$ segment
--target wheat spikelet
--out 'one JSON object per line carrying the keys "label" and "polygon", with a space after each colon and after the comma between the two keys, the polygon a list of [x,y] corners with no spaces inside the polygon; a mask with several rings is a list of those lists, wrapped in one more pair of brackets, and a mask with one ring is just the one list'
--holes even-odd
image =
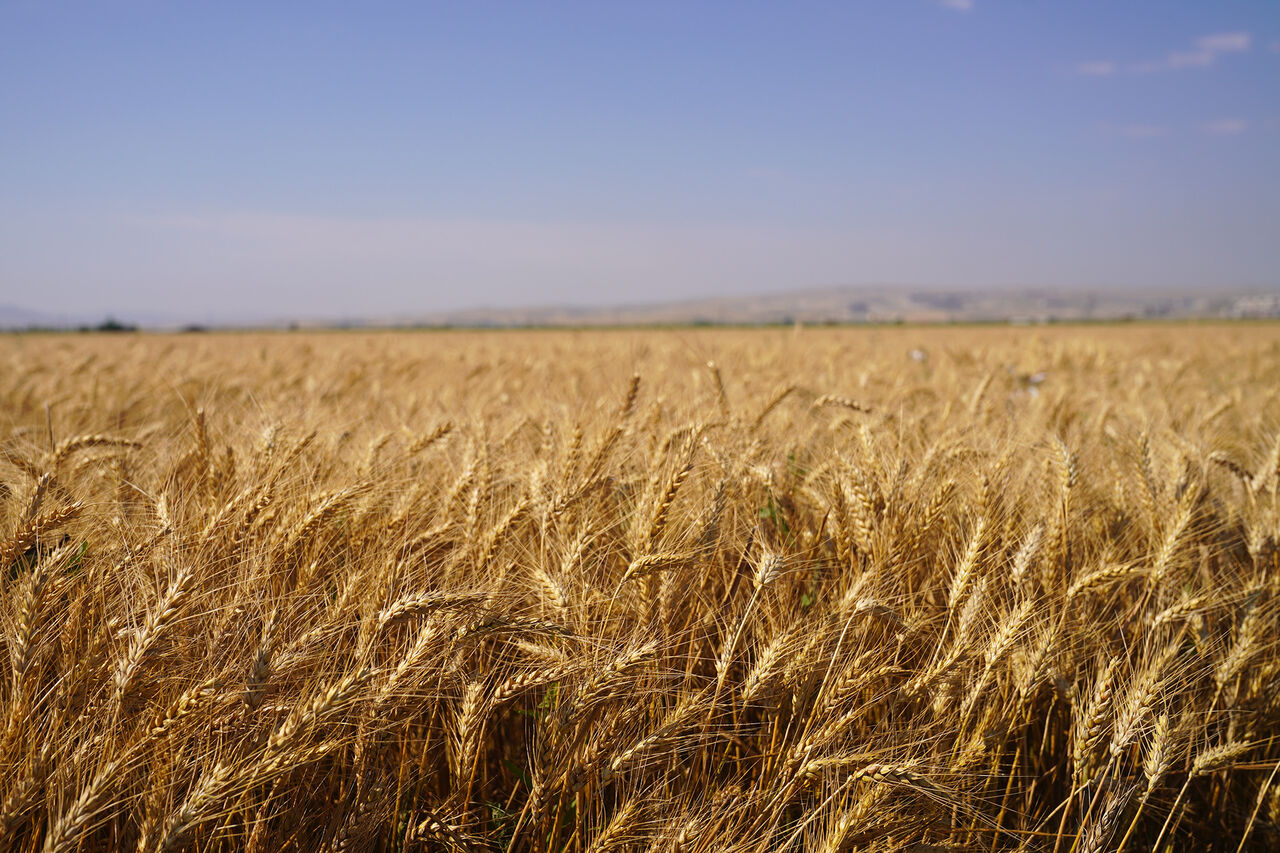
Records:
{"label": "wheat spikelet", "polygon": [[1024,588],[1030,576],[1029,570],[1039,553],[1045,529],[1045,525],[1041,521],[1027,533],[1012,560],[1010,572],[1010,580],[1015,588]]}
{"label": "wheat spikelet", "polygon": [[684,698],[663,718],[656,730],[614,755],[602,776],[602,782],[607,783],[616,776],[624,773],[651,755],[668,752],[679,743],[687,728],[700,719],[705,710],[705,702],[710,696],[705,692]]}
{"label": "wheat spikelet", "polygon": [[828,394],[818,397],[812,404],[814,408],[833,407],[841,407],[863,413],[871,413],[871,409],[863,404],[856,401],[850,398],[834,394]]}
{"label": "wheat spikelet", "polygon": [[485,692],[486,685],[480,681],[474,681],[466,685],[455,716],[452,746],[453,772],[456,778],[469,780],[478,743],[479,728],[483,725],[483,717],[488,712],[490,705]]}
{"label": "wheat spikelet", "polygon": [[586,849],[587,853],[605,853],[626,845],[633,836],[628,836],[628,830],[633,830],[648,809],[647,801],[640,797],[632,797],[614,815],[598,835],[594,838]]}
{"label": "wheat spikelet", "polygon": [[112,574],[117,575],[144,558],[153,553],[157,546],[172,534],[172,527],[164,527],[139,545],[130,544],[124,556],[115,565]]}
{"label": "wheat spikelet", "polygon": [[1253,491],[1254,476],[1223,451],[1215,451],[1208,456],[1209,461],[1225,469],[1240,479],[1243,485]]}
{"label": "wheat spikelet", "polygon": [[853,773],[851,778],[858,781],[867,781],[879,784],[899,785],[929,792],[939,792],[942,788],[909,765],[877,764],[865,765]]}
{"label": "wheat spikelet", "polygon": [[[45,470],[30,457],[26,454],[18,452],[13,448],[5,444],[0,444],[0,457],[38,483],[43,480],[47,483],[52,477],[52,473]],[[28,512],[26,519],[34,515],[34,510]],[[43,490],[38,489],[35,495],[40,496]],[[38,500],[33,503],[38,509]]]}
{"label": "wheat spikelet", "polygon": [[959,642],[952,644],[948,652],[929,666],[921,670],[904,685],[903,689],[907,695],[917,696],[922,694],[931,688],[946,676],[949,675],[967,653],[963,643]]}
{"label": "wheat spikelet", "polygon": [[58,444],[54,451],[50,467],[56,469],[72,455],[80,450],[98,447],[122,447],[136,449],[142,447],[141,443],[133,440],[101,434],[84,434],[66,439]]}
{"label": "wheat spikelet", "polygon": [[1156,615],[1152,623],[1153,629],[1188,618],[1193,615],[1204,606],[1205,596],[1197,596],[1166,608]]}
{"label": "wheat spikelet", "polygon": [[445,821],[429,809],[421,809],[429,815],[414,828],[415,835],[419,838],[436,840],[444,843],[453,849],[469,853],[476,849],[463,834],[460,828]]}
{"label": "wheat spikelet", "polygon": [[1071,585],[1067,592],[1067,598],[1072,599],[1088,592],[1099,590],[1118,581],[1141,575],[1142,571],[1138,566],[1132,565],[1120,564],[1101,567],[1080,578]]}
{"label": "wheat spikelet", "polygon": [[531,690],[565,679],[575,671],[570,665],[557,665],[518,673],[509,677],[494,687],[488,700],[492,707],[496,708]]}
{"label": "wheat spikelet", "polygon": [[1143,487],[1141,494],[1149,512],[1154,517],[1160,510],[1161,496],[1154,467],[1149,434],[1145,429],[1139,436],[1139,446],[1138,467]]}
{"label": "wheat spikelet", "polygon": [[986,671],[992,671],[1004,661],[1021,635],[1024,625],[1034,614],[1037,602],[1031,599],[1024,599],[1012,614],[1007,617],[988,645],[984,655]]}
{"label": "wheat spikelet", "polygon": [[373,673],[370,669],[354,670],[317,693],[308,705],[294,708],[286,718],[276,727],[267,740],[264,752],[264,763],[270,765],[308,734],[311,727],[352,698]]}
{"label": "wheat spikelet", "polygon": [[979,518],[970,536],[966,550],[956,568],[948,592],[947,603],[948,609],[954,612],[961,608],[971,590],[973,578],[978,564],[978,559],[983,547],[987,521],[983,516]]}
{"label": "wheat spikelet", "polygon": [[445,542],[458,526],[451,518],[416,535],[403,545],[401,553],[407,558],[425,551]]}
{"label": "wheat spikelet", "polygon": [[1126,791],[1122,794],[1109,793],[1100,815],[1088,823],[1080,835],[1078,850],[1082,853],[1102,853],[1106,850],[1117,827],[1119,819],[1130,799],[1130,792]]}
{"label": "wheat spikelet", "polygon": [[133,633],[124,656],[117,661],[113,677],[116,705],[120,704],[134,683],[146,661],[147,656],[168,629],[172,626],[190,597],[195,577],[194,567],[188,567],[180,572],[148,612],[144,621]]}
{"label": "wheat spikelet", "polygon": [[1078,457],[1067,445],[1060,436],[1054,435],[1053,440],[1060,456],[1062,487],[1064,495],[1068,495],[1077,485],[1079,478],[1079,472]]}
{"label": "wheat spikelet", "polygon": [[772,395],[751,423],[751,431],[755,432],[759,430],[767,417],[790,395],[797,389],[797,385],[790,383],[781,388]]}
{"label": "wheat spikelet", "polygon": [[724,509],[728,502],[728,478],[722,478],[716,483],[709,509],[703,517],[703,522],[698,532],[698,551],[705,553],[713,551],[721,533],[721,525],[724,515]]}
{"label": "wheat spikelet", "polygon": [[55,745],[52,740],[46,739],[38,751],[28,763],[24,773],[14,782],[8,786],[8,791],[0,807],[0,841],[8,841],[17,827],[22,823],[42,788],[51,766]]}
{"label": "wheat spikelet", "polygon": [[1191,490],[1187,490],[1177,506],[1173,517],[1155,553],[1151,570],[1148,575],[1148,588],[1154,588],[1162,582],[1170,568],[1173,559],[1191,522],[1197,495]]}
{"label": "wheat spikelet", "polygon": [[1076,723],[1073,730],[1073,748],[1072,759],[1077,779],[1087,781],[1091,776],[1096,766],[1096,754],[1106,736],[1112,714],[1113,684],[1115,674],[1119,665],[1119,658],[1112,657],[1097,676],[1088,701],[1076,716]]}
{"label": "wheat spikelet", "polygon": [[873,553],[873,540],[876,517],[873,501],[859,478],[855,477],[841,486],[844,492],[844,505],[849,511],[847,516],[852,522],[852,539],[860,552],[869,555]]}
{"label": "wheat spikelet", "polygon": [[576,716],[614,696],[622,687],[622,680],[632,671],[644,665],[656,657],[658,650],[658,643],[651,641],[621,654],[607,665],[595,676],[582,685],[575,693],[570,702],[563,706],[560,712],[561,726],[565,725]]}
{"label": "wheat spikelet", "polygon": [[967,404],[967,410],[971,416],[975,416],[979,412],[986,393],[994,377],[994,373],[986,373],[976,388],[971,394]]}
{"label": "wheat spikelet", "polygon": [[1227,653],[1214,669],[1214,681],[1220,691],[1241,672],[1256,649],[1257,638],[1260,633],[1260,611],[1255,607],[1250,607],[1238,626],[1235,639]]}
{"label": "wheat spikelet", "polygon": [[219,510],[212,514],[202,530],[198,538],[202,546],[207,546],[214,538],[222,539],[221,535],[230,517],[235,514],[256,495],[257,490],[251,487],[243,490],[222,504]]}
{"label": "wheat spikelet", "polygon": [[374,709],[379,712],[393,698],[395,693],[414,671],[423,667],[425,661],[431,652],[438,650],[443,646],[443,632],[438,624],[429,623],[420,628],[409,651],[403,656],[378,690],[374,703]]}
{"label": "wheat spikelet", "polygon": [[1270,452],[1252,479],[1252,488],[1255,493],[1259,493],[1270,483],[1273,489],[1280,485],[1280,434],[1277,434]]}
{"label": "wheat spikelet", "polygon": [[962,708],[962,714],[966,715],[982,694],[996,670],[1001,666],[1020,638],[1025,625],[1034,613],[1036,602],[1031,599],[1024,599],[1016,610],[1004,620],[989,642],[983,654],[984,664],[982,673],[971,689]]}
{"label": "wheat spikelet", "polygon": [[30,498],[27,503],[27,507],[21,518],[24,523],[30,522],[37,516],[53,476],[51,472],[47,471],[42,472],[37,469],[29,468],[27,464],[20,464],[17,457],[12,456],[6,449],[5,453],[7,458],[16,465],[31,474],[36,482]]}
{"label": "wheat spikelet", "polygon": [[819,853],[840,853],[847,849],[857,835],[871,828],[878,818],[885,815],[886,801],[891,797],[884,787],[874,786],[856,792],[856,797],[850,807],[842,813],[832,825],[823,840]]}
{"label": "wheat spikelet", "polygon": [[728,420],[730,414],[730,408],[723,380],[719,366],[713,361],[708,361],[706,365],[712,376],[721,415]]}
{"label": "wheat spikelet", "polygon": [[443,439],[455,430],[455,424],[447,419],[430,431],[414,439],[405,450],[411,456],[419,453]]}
{"label": "wheat spikelet", "polygon": [[215,808],[237,793],[254,785],[277,779],[282,772],[320,760],[338,748],[338,742],[324,742],[286,753],[281,749],[272,749],[270,742],[266,752],[259,762],[237,768],[226,762],[219,762],[201,777],[181,804],[160,821],[162,832],[152,844],[150,833],[144,833],[137,848],[168,853],[184,848],[193,830],[215,817]]}
{"label": "wheat spikelet", "polygon": [[66,506],[36,515],[22,525],[6,539],[0,543],[0,568],[7,567],[13,563],[38,541],[40,537],[77,517],[84,510],[84,505],[78,501]]}
{"label": "wheat spikelet", "polygon": [[915,525],[911,537],[910,550],[917,550],[922,548],[940,521],[956,489],[956,481],[947,479],[934,493],[921,512],[919,523]]}
{"label": "wheat spikelet", "polygon": [[793,651],[800,626],[796,628],[777,632],[769,642],[757,651],[751,666],[742,682],[742,701],[749,705],[755,702],[782,680],[783,671],[788,662],[787,655]]}
{"label": "wheat spikelet", "polygon": [[663,552],[643,555],[631,561],[619,582],[620,586],[625,585],[632,580],[668,570],[688,563],[694,555],[686,553],[669,553]]}
{"label": "wheat spikelet", "polygon": [[[864,660],[872,659],[871,653],[864,653],[850,665],[840,677],[824,685],[825,697],[821,705],[823,713],[831,713],[853,694],[892,675],[899,675],[902,671],[896,664],[886,663],[874,668],[865,667]],[[836,723],[838,728],[843,723]]]}
{"label": "wheat spikelet", "polygon": [[1176,759],[1176,754],[1173,733],[1168,714],[1161,714],[1156,721],[1144,755],[1142,769],[1148,783],[1143,795],[1144,799],[1150,796],[1162,782]]}
{"label": "wheat spikelet", "polygon": [[296,524],[286,535],[283,550],[287,554],[307,539],[318,529],[343,508],[357,495],[357,489],[349,488],[330,494],[322,494],[316,506]]}
{"label": "wheat spikelet", "polygon": [[207,500],[213,497],[214,478],[215,474],[211,447],[207,427],[205,410],[200,406],[192,415],[191,420],[194,436],[194,444],[183,454],[179,457],[177,468],[184,471],[190,470],[194,488],[202,500]]}
{"label": "wheat spikelet", "polygon": [[[541,601],[549,606],[556,617],[562,621],[568,618],[570,610],[570,595],[562,583],[555,578],[545,566],[538,564],[533,569],[533,574],[538,587]],[[570,556],[575,564],[581,560],[581,555],[571,553]],[[565,562],[569,562],[571,558],[567,558]]]}
{"label": "wheat spikelet", "polygon": [[209,771],[203,774],[181,805],[163,821],[162,832],[153,844],[145,834],[138,848],[144,851],[156,850],[160,853],[172,853],[183,847],[191,830],[208,817],[208,812],[230,794],[238,782],[234,766],[225,762],[219,762]]}
{"label": "wheat spikelet", "polygon": [[1044,629],[1039,633],[1033,646],[1034,650],[1025,658],[1025,665],[1021,669],[1022,677],[1018,687],[1020,697],[1024,703],[1031,697],[1047,677],[1057,649],[1058,641],[1062,630],[1060,624],[1055,624]]}
{"label": "wheat spikelet", "polygon": [[158,716],[148,728],[146,735],[149,740],[155,741],[167,736],[183,721],[200,709],[205,702],[215,695],[215,679],[209,679],[204,682],[185,691]]}
{"label": "wheat spikelet", "polygon": [[272,639],[268,630],[264,630],[264,637],[254,654],[253,660],[241,699],[245,706],[250,710],[255,710],[262,704],[265,694],[267,684],[271,678],[273,649]]}
{"label": "wheat spikelet", "polygon": [[45,591],[54,572],[73,552],[73,547],[68,545],[51,554],[38,559],[24,585],[21,593],[16,622],[16,630],[10,644],[13,676],[19,680],[26,674],[34,661],[36,636],[41,624],[41,607]]}
{"label": "wheat spikelet", "polygon": [[526,517],[531,509],[532,503],[527,496],[521,498],[511,510],[496,524],[485,535],[481,540],[481,546],[478,552],[477,565],[481,567],[487,566],[492,562],[503,539],[519,521]]}
{"label": "wheat spikelet", "polygon": [[1167,666],[1176,654],[1176,649],[1168,649],[1154,657],[1127,691],[1125,700],[1117,713],[1109,751],[1113,758],[1118,758],[1127,747],[1138,739],[1143,721],[1152,711],[1161,690]]}
{"label": "wheat spikelet", "polygon": [[272,503],[273,495],[270,484],[258,490],[252,501],[243,510],[240,521],[233,529],[229,537],[230,541],[235,548],[241,548],[247,540],[250,530],[257,520]]}
{"label": "wheat spikelet", "polygon": [[1195,777],[1205,775],[1230,767],[1236,758],[1254,748],[1250,743],[1228,741],[1197,753],[1192,763],[1191,776]]}
{"label": "wheat spikelet", "polygon": [[82,836],[90,827],[95,816],[101,807],[103,798],[111,792],[115,779],[121,768],[121,759],[115,759],[101,767],[72,804],[53,822],[46,837],[43,849],[44,853],[65,853],[78,847]]}
{"label": "wheat spikelet", "polygon": [[690,460],[676,470],[667,482],[663,491],[656,499],[648,520],[642,540],[646,550],[652,547],[662,534],[666,525],[669,511],[677,493],[694,467]]}
{"label": "wheat spikelet", "polygon": [[378,615],[376,625],[379,632],[400,623],[444,610],[463,609],[483,604],[489,597],[487,593],[477,592],[436,592],[411,595],[403,597],[383,608]]}
{"label": "wheat spikelet", "polygon": [[484,637],[502,634],[518,636],[524,634],[561,634],[564,630],[560,625],[532,618],[514,617],[498,613],[489,613],[459,626],[454,632],[453,639],[455,644],[465,641],[473,641]]}

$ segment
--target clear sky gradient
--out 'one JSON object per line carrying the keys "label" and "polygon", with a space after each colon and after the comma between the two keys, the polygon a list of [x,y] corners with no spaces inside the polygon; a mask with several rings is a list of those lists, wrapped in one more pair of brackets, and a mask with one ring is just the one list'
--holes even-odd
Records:
{"label": "clear sky gradient", "polygon": [[626,302],[846,285],[1235,288],[1280,286],[1280,2],[1230,0],[845,0],[841,2],[456,2],[354,3],[0,2],[0,301],[48,311],[176,314],[192,318],[388,316],[487,305]]}

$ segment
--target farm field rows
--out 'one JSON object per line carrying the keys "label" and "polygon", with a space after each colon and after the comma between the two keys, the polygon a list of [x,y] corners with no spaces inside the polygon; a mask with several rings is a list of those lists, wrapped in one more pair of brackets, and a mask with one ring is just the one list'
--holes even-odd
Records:
{"label": "farm field rows", "polygon": [[1271,850],[1280,844],[1280,327],[1208,324],[1155,326],[151,335],[16,335],[0,337],[0,850],[341,850],[606,851]]}

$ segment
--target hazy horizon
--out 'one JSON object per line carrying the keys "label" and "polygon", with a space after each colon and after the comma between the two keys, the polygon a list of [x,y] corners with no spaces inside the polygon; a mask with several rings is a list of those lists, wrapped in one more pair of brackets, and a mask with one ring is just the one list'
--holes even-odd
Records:
{"label": "hazy horizon", "polygon": [[888,284],[924,290],[1026,287],[1080,290],[1264,289],[1280,283],[1280,6],[1246,2],[1031,5],[991,0],[916,0],[892,4],[748,3],[369,5],[174,6],[138,1],[96,5],[0,5],[0,100],[10,132],[0,138],[0,302],[46,313],[341,317],[429,314],[490,306],[603,305]]}

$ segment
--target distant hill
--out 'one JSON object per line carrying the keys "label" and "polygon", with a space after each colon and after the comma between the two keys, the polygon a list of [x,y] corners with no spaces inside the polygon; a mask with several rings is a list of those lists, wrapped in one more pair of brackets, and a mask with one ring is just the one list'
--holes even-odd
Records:
{"label": "distant hill", "polygon": [[0,328],[10,329],[23,328],[60,328],[77,325],[74,319],[69,315],[38,311],[11,304],[0,304]]}
{"label": "distant hill", "polygon": [[[945,290],[892,287],[849,287],[664,302],[596,306],[532,305],[517,307],[484,307],[448,312],[343,318],[296,317],[292,318],[251,317],[210,319],[122,313],[121,321],[154,329],[176,329],[192,323],[215,328],[252,327],[262,328],[309,327],[481,327],[772,324],[806,323],[987,322],[1027,323],[1137,319],[1280,318],[1280,290],[1175,292],[1149,291],[1069,291],[1038,288],[999,290]],[[43,312],[12,305],[0,305],[0,328],[73,328],[99,325],[105,318]]]}
{"label": "distant hill", "polygon": [[[210,323],[169,313],[120,311],[102,314],[81,312],[56,312],[36,310],[13,304],[0,304],[0,330],[17,330],[40,329],[59,330],[100,327],[113,324],[150,329],[178,329],[196,323],[213,326],[232,327],[251,324],[261,326],[248,317],[243,323],[238,320],[229,320]],[[284,326],[288,323],[267,323],[268,327],[277,325]]]}
{"label": "distant hill", "polygon": [[1062,291],[1042,289],[1002,290],[937,290],[883,287],[879,288],[834,288],[759,295],[605,307],[536,306],[517,308],[483,308],[423,316],[412,322],[430,326],[510,326],[555,325],[586,326],[672,324],[884,323],[889,322],[1039,322],[1144,319],[1280,317],[1280,291],[1211,293]]}

